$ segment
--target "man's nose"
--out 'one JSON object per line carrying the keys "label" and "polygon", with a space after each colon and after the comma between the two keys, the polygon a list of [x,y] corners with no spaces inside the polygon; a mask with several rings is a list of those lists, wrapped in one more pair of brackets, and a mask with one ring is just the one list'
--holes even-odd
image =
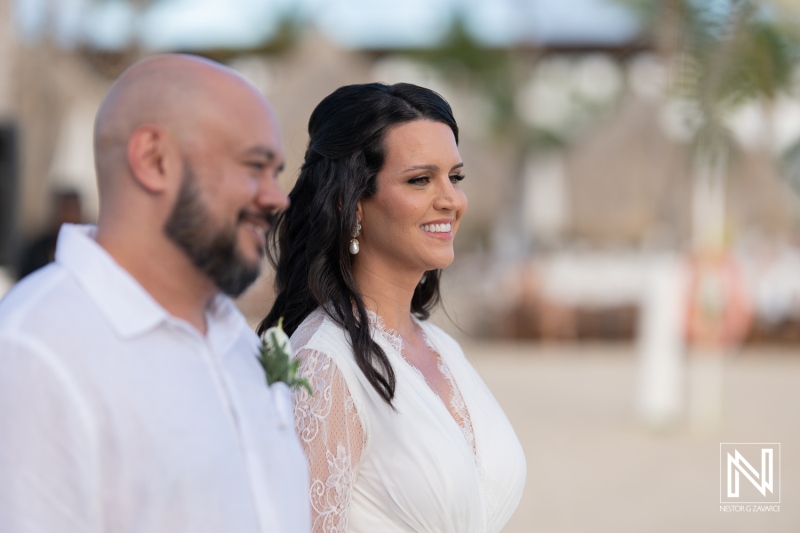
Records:
{"label": "man's nose", "polygon": [[289,205],[289,198],[280,185],[276,177],[270,177],[261,181],[258,191],[257,202],[259,206],[272,212],[285,210]]}

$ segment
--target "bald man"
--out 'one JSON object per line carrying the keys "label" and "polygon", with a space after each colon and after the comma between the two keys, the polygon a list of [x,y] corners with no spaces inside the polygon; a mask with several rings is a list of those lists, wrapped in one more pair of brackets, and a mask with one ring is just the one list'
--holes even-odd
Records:
{"label": "bald man", "polygon": [[58,239],[55,262],[21,281],[0,303],[0,530],[4,533],[136,532],[191,533],[306,532],[310,530],[307,467],[291,423],[284,390],[268,386],[256,358],[259,341],[228,297],[239,295],[258,275],[271,217],[289,202],[276,181],[284,156],[274,110],[246,80],[220,64],[187,55],[162,55],[142,61],[125,72],[113,86],[98,113],[95,126],[95,155],[101,205],[97,227],[64,225]]}

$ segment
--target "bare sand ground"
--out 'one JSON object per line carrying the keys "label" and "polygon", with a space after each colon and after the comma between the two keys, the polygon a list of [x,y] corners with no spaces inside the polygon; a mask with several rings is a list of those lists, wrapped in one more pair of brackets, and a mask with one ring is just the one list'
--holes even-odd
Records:
{"label": "bare sand ground", "polygon": [[[635,406],[636,354],[632,344],[544,345],[464,341],[466,353],[506,411],[525,449],[527,461],[527,485],[520,505],[504,533],[559,532],[635,533],[714,532],[800,532],[800,349],[749,348],[725,361],[723,369],[723,410],[718,426],[696,427],[685,417],[669,428],[657,431],[648,428],[637,419]],[[780,512],[721,512],[720,507],[720,442],[781,442]]]}

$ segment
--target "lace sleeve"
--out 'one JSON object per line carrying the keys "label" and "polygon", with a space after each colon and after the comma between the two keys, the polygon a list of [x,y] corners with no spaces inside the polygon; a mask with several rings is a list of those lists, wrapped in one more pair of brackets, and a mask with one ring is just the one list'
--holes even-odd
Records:
{"label": "lace sleeve", "polygon": [[348,387],[340,371],[327,355],[313,350],[303,349],[296,355],[302,360],[298,372],[309,381],[314,393],[310,395],[304,390],[295,391],[295,418],[296,430],[309,462],[310,478],[310,496],[313,533],[345,532],[347,528],[347,516],[353,484],[356,479],[365,443],[365,433]]}

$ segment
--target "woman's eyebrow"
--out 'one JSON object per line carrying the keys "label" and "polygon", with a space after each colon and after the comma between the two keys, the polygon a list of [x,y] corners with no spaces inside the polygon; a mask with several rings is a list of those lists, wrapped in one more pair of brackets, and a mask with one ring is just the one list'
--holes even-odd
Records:
{"label": "woman's eyebrow", "polygon": [[436,165],[430,164],[423,164],[419,165],[415,165],[408,168],[403,171],[404,173],[414,171],[421,170],[425,170],[436,171],[440,168]]}
{"label": "woman's eyebrow", "polygon": [[[403,173],[420,170],[439,171],[439,166],[432,164],[423,164],[421,165],[415,165],[408,168],[403,171]],[[463,167],[465,163],[461,162],[452,167],[450,171]]]}

